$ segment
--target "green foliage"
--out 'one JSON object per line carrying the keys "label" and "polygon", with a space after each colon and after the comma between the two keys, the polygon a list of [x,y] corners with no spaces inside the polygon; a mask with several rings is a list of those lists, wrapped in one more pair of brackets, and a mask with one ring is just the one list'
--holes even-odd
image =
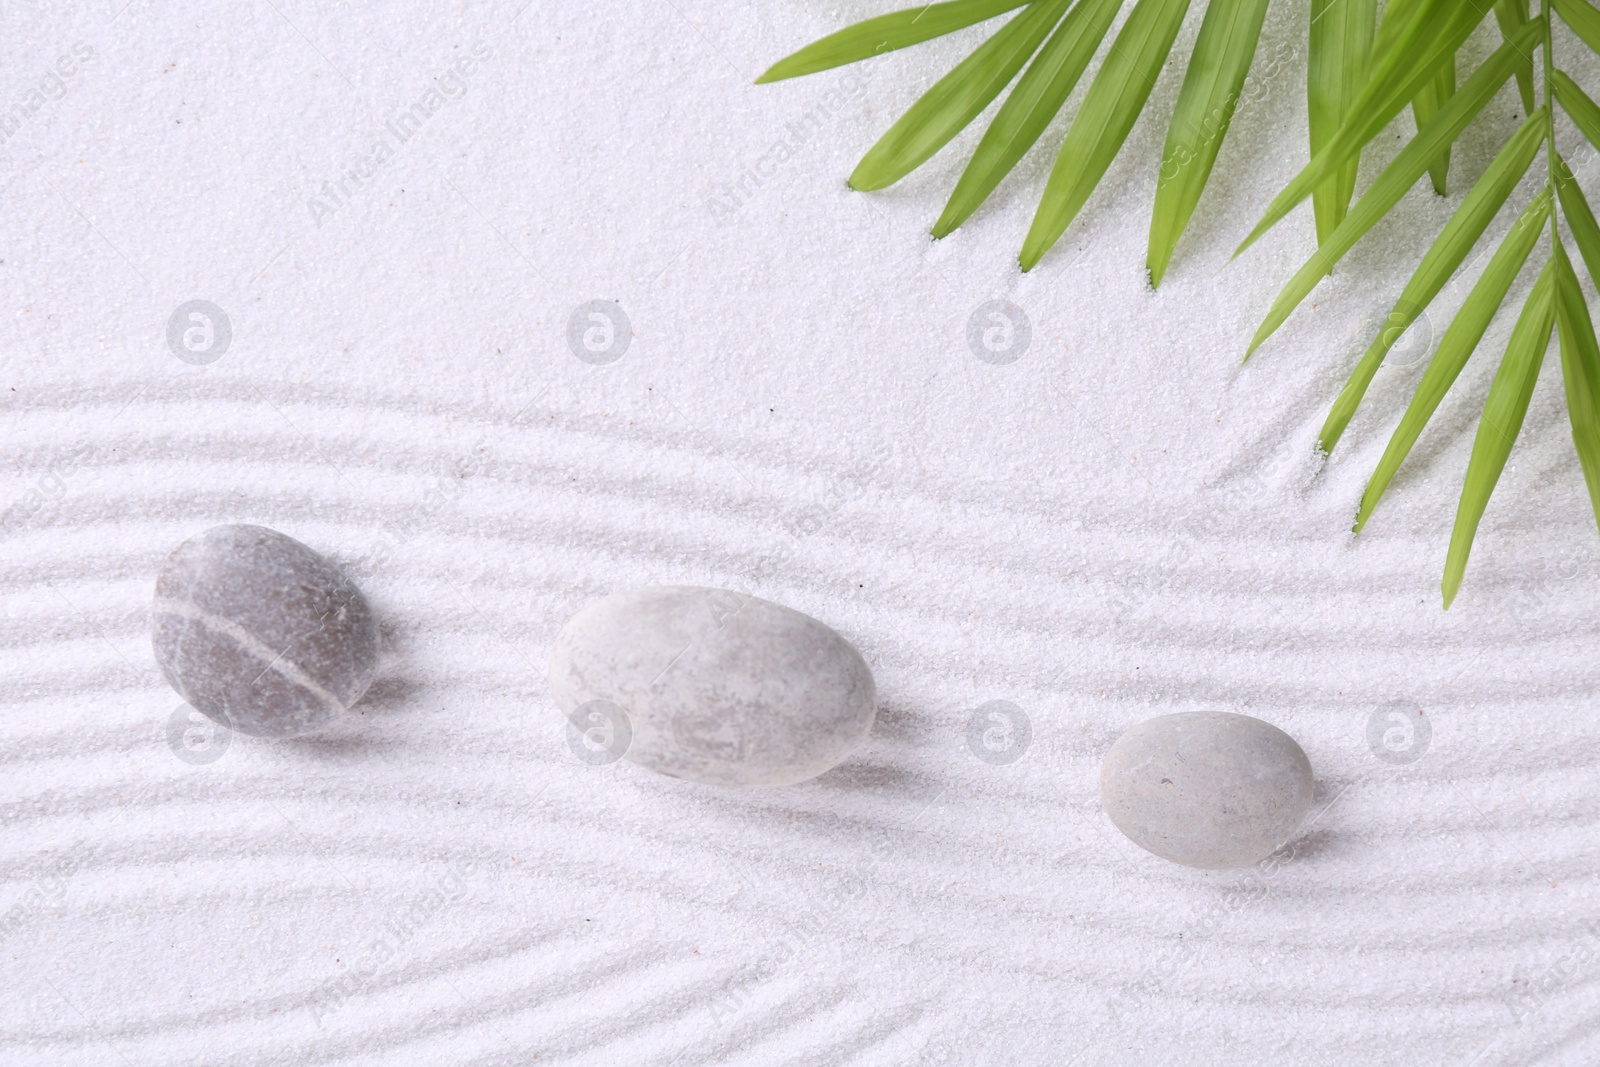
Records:
{"label": "green foliage", "polygon": [[1369,518],[1377,502],[1483,336],[1551,216],[1551,199],[1543,192],[1527,207],[1504,239],[1446,331],[1363,495],[1355,526],[1358,531]]}
{"label": "green foliage", "polygon": [[1455,273],[1524,176],[1545,139],[1549,115],[1542,109],[1534,113],[1505,145],[1433,243],[1397,301],[1386,322],[1334,404],[1320,435],[1319,445],[1326,453],[1333,450],[1389,349],[1401,337]]}
{"label": "green foliage", "polygon": [[[1308,163],[1273,199],[1240,253],[1309,198],[1318,248],[1279,294],[1249,345],[1246,358],[1279,328],[1343,257],[1427,175],[1434,192],[1446,196],[1452,151],[1463,134],[1514,80],[1526,119],[1496,147],[1494,157],[1433,240],[1327,416],[1319,441],[1329,453],[1337,446],[1389,351],[1470,260],[1487,261],[1442,336],[1363,494],[1354,528],[1362,528],[1531,262],[1537,269],[1487,393],[1466,470],[1441,588],[1447,608],[1461,585],[1475,534],[1523,423],[1552,334],[1558,339],[1565,399],[1578,458],[1596,517],[1600,520],[1600,343],[1561,230],[1568,232],[1592,281],[1600,279],[1600,225],[1556,144],[1555,108],[1560,107],[1587,141],[1585,156],[1600,150],[1600,106],[1555,62],[1557,46],[1600,53],[1600,8],[1588,0],[1502,0],[1385,0],[1380,20],[1378,0],[1311,0],[1307,42]],[[1019,258],[1024,271],[1037,264],[1079,215],[1124,145],[1168,60],[1192,0],[1109,0],[959,0],[876,17],[828,37],[779,62],[759,80],[776,80],[860,60],[1022,9],[923,96],[868,153],[850,179],[857,189],[882,188],[927,161],[1016,82],[984,134],[932,231],[941,238],[968,220],[1036,143],[1087,74],[1088,86],[1068,124]],[[1153,209],[1146,260],[1152,285],[1159,285],[1209,180],[1221,145],[1247,87],[1269,0],[1207,0],[1168,125]],[[1356,199],[1361,153],[1409,107],[1417,132]],[[1461,49],[1492,11],[1503,43],[1468,71]],[[1515,196],[1533,182],[1533,194],[1490,254],[1472,255]]]}
{"label": "green foliage", "polygon": [[[931,232],[944,238],[971,217],[1040,138],[1100,54],[1083,99],[1069,125],[1019,258],[1025,271],[1038,263],[1081,211],[1121,149],[1161,75],[1191,0],[1134,0],[1121,27],[1108,46],[1105,39],[1125,0],[959,0],[871,18],[824,38],[773,65],[757,82],[771,82],[858,61],[966,27],[1022,7],[1005,25],[925,93],[863,158],[849,180],[856,190],[878,189],[894,183],[938,152],[1017,79],[975,151]],[[1269,0],[1210,0],[1169,127],[1147,257],[1153,281],[1158,284],[1199,200],[1243,92]]]}
{"label": "green foliage", "polygon": [[1208,7],[1189,64],[1166,139],[1150,231],[1147,265],[1153,286],[1160,284],[1179,237],[1188,223],[1211,172],[1224,134],[1230,123],[1254,55],[1267,7],[1267,0],[1212,0]]}
{"label": "green foliage", "polygon": [[[1282,218],[1343,160],[1335,145],[1360,147],[1391,120],[1395,102],[1432,72],[1437,88],[1412,99],[1420,130],[1280,294],[1251,345],[1251,351],[1276,329],[1336,262],[1428,170],[1440,190],[1446,151],[1506,81],[1515,76],[1524,101],[1532,103],[1532,56],[1539,54],[1544,101],[1508,139],[1427,251],[1386,322],[1333,405],[1320,437],[1323,449],[1333,450],[1393,342],[1411,325],[1458,270],[1529,171],[1541,145],[1546,148],[1541,187],[1503,240],[1445,333],[1363,496],[1355,527],[1364,525],[1420,434],[1478,346],[1549,224],[1549,247],[1489,389],[1466,471],[1442,581],[1443,603],[1451,603],[1464,577],[1472,541],[1522,424],[1552,331],[1559,337],[1566,398],[1576,447],[1596,516],[1600,518],[1600,350],[1577,277],[1559,236],[1564,222],[1593,277],[1600,277],[1600,230],[1569,168],[1556,150],[1553,108],[1559,105],[1593,146],[1600,146],[1600,109],[1555,62],[1553,11],[1572,29],[1576,44],[1600,51],[1600,13],[1586,0],[1554,0],[1535,16],[1518,3],[1501,3],[1494,8],[1506,40],[1450,97],[1441,100],[1445,77],[1454,82],[1454,49],[1448,63],[1436,63],[1440,38],[1451,39],[1481,11],[1471,3],[1452,8],[1435,0],[1394,0],[1377,35],[1380,42],[1367,83],[1324,148],[1275,200],[1248,243]],[[1416,48],[1415,60],[1398,62]]]}
{"label": "green foliage", "polygon": [[[1382,172],[1376,182],[1279,295],[1250,344],[1247,355],[1254,352],[1331,269],[1337,261],[1383,218],[1475,117],[1510,76],[1518,58],[1515,42],[1507,42],[1483,65]],[[1315,185],[1306,182],[1307,193]]]}
{"label": "green foliage", "polygon": [[1008,85],[1064,13],[1069,0],[1039,0],[1016,17],[923,95],[866,154],[849,178],[853,189],[874,190],[889,186],[923,163],[968,124]]}
{"label": "green foliage", "polygon": [[1447,608],[1459,589],[1475,532],[1521,428],[1551,334],[1554,316],[1554,261],[1546,265],[1523,307],[1488,394],[1471,453],[1454,524],[1442,586],[1444,602]]}
{"label": "green foliage", "polygon": [[[1272,202],[1265,216],[1238,249],[1244,250],[1312,193],[1313,189],[1358,155],[1425,86],[1436,78],[1485,13],[1468,1],[1457,6],[1457,0],[1397,0],[1389,7],[1380,30],[1368,80],[1337,131],[1307,165]],[[1506,42],[1491,61],[1505,65],[1508,49],[1520,58],[1538,42],[1538,24],[1528,24]],[[1409,13],[1412,17],[1386,39],[1384,32],[1394,19],[1404,19]],[[1451,101],[1458,108],[1462,93]]]}
{"label": "green foliage", "polygon": [[756,80],[759,85],[813,73],[873,57],[950,33],[1023,6],[1029,0],[956,0],[952,2],[912,8],[865,21],[828,36],[775,64]]}
{"label": "green foliage", "polygon": [[1600,349],[1578,278],[1558,240],[1556,246],[1556,318],[1560,341],[1562,373],[1572,433],[1593,508],[1600,514]]}
{"label": "green foliage", "polygon": [[[1509,39],[1519,27],[1529,19],[1529,0],[1496,0],[1494,10],[1503,36]],[[1531,113],[1535,106],[1533,82],[1533,66],[1531,55],[1518,70],[1516,74],[1523,108]]]}
{"label": "green foliage", "polygon": [[[1456,83],[1456,67],[1453,55],[1431,82],[1423,88],[1411,105],[1419,133],[1444,105],[1455,91]],[[1437,159],[1430,164],[1429,170],[1431,182],[1435,192],[1441,196],[1446,195],[1450,149],[1448,144]]]}
{"label": "green foliage", "polygon": [[945,237],[969,217],[1042,134],[1082,76],[1120,8],[1122,0],[1084,0],[1074,6],[1019,81],[984,136],[933,229],[935,238]]}
{"label": "green foliage", "polygon": [[[1376,0],[1313,0],[1308,42],[1308,129],[1312,157],[1322,150],[1337,131],[1363,85],[1376,27]],[[1359,160],[1351,159],[1312,191],[1318,243],[1324,242],[1342,220],[1354,192]]]}
{"label": "green foliage", "polygon": [[1076,216],[1121,147],[1145,103],[1170,50],[1190,0],[1138,0],[1092,82],[1061,148],[1020,254],[1022,270],[1032,269]]}

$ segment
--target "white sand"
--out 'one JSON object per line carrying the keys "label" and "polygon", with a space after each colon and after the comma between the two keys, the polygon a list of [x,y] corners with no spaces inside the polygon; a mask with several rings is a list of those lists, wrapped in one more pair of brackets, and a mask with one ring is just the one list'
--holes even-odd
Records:
{"label": "white sand", "polygon": [[[749,83],[774,58],[885,4],[541,3],[393,9],[283,2],[208,9],[101,0],[76,13],[34,3],[0,18],[0,105],[19,103],[80,40],[93,55],[1,145],[6,435],[0,818],[0,1062],[11,1064],[1468,1064],[1600,1062],[1597,539],[1564,414],[1555,347],[1453,610],[1442,612],[1437,587],[1475,420],[1510,322],[1499,320],[1366,532],[1347,534],[1362,487],[1422,368],[1387,367],[1324,472],[1310,452],[1326,408],[1425,245],[1519,112],[1509,91],[1457,152],[1457,190],[1444,202],[1420,186],[1247,368],[1238,360],[1274,293],[1312,246],[1304,211],[1231,266],[1226,255],[1303,158],[1303,0],[1275,5],[1262,48],[1285,50],[1281,75],[1252,94],[1162,290],[1144,284],[1143,249],[1164,125],[1142,122],[1085,215],[1032,275],[1013,264],[1052,154],[1038,150],[964,230],[936,245],[925,237],[979,132],[884,194],[852,194],[842,179],[881,131],[979,36],[967,33],[862,68],[764,88]],[[870,745],[820,781],[766,793],[724,792],[574,759],[540,673],[552,637],[572,610],[609,590],[655,581],[734,586],[812,613],[855,640],[875,670],[883,705]],[[163,554],[209,524],[242,521],[277,527],[348,564],[377,557],[364,587],[385,620],[391,660],[359,716],[314,741],[236,741],[211,764],[181,762],[165,736],[176,703],[148,650],[148,597]],[[1099,756],[1130,722],[1195,707],[1253,713],[1294,733],[1317,768],[1320,814],[1282,861],[1258,872],[1191,872],[1137,851],[1102,816],[1095,786]],[[315,220],[308,199],[372,156],[384,127],[480,41],[490,56],[398,152]],[[636,334],[620,362],[590,367],[566,349],[568,314],[597,297],[620,300]],[[1026,309],[1034,342],[1012,365],[979,363],[964,342],[971,310],[1001,297]],[[234,341],[218,362],[189,367],[166,348],[167,316],[195,297],[227,311]],[[995,766],[965,747],[972,709],[998,699],[1025,709],[1033,738],[1018,761]],[[1391,767],[1368,748],[1368,719],[1391,701],[1423,708],[1432,742],[1416,763]],[[765,172],[728,218],[710,202],[758,163]],[[812,110],[819,120],[786,162],[760,162]],[[1151,101],[1165,115],[1179,86],[1171,65]]]}

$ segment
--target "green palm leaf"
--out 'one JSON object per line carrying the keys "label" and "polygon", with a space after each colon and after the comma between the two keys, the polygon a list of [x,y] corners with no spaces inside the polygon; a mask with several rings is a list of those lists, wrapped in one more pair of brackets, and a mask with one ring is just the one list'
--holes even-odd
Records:
{"label": "green palm leaf", "polygon": [[872,190],[889,186],[928,159],[977,116],[1004,88],[1033,54],[1064,12],[1070,0],[1040,0],[1012,20],[923,95],[863,157],[848,180],[856,190]]}
{"label": "green palm leaf", "polygon": [[1179,239],[1191,217],[1212,170],[1219,149],[1240,97],[1240,92],[1254,56],[1267,6],[1267,0],[1210,0],[1168,130],[1150,230],[1147,259],[1152,285],[1159,285]]}
{"label": "green palm leaf", "polygon": [[1542,109],[1530,116],[1497,155],[1422,259],[1379,333],[1336,400],[1318,437],[1321,450],[1331,453],[1390,348],[1399,339],[1437,295],[1464,260],[1527,171],[1545,138],[1549,114]]}
{"label": "green palm leaf", "polygon": [[1417,19],[1433,17],[1442,6],[1429,0],[1394,0],[1384,5],[1383,18],[1374,41],[1373,52],[1373,63],[1382,65],[1387,64],[1405,34],[1417,29]]}
{"label": "green palm leaf", "polygon": [[1550,79],[1554,97],[1592,146],[1600,146],[1600,109],[1565,72],[1558,69],[1551,72]]}
{"label": "green palm leaf", "polygon": [[1169,52],[1188,7],[1189,0],[1138,0],[1092,83],[1062,145],[1019,257],[1023,271],[1031,269],[1067,228],[1113,160],[1147,100]]}
{"label": "green palm leaf", "polygon": [[1543,269],[1523,308],[1491,386],[1474,441],[1454,525],[1442,585],[1445,608],[1449,607],[1459,588],[1477,528],[1525,418],[1552,329],[1554,313],[1554,260]]}
{"label": "green palm leaf", "polygon": [[866,20],[825,37],[781,60],[756,79],[759,85],[813,73],[869,58],[935,38],[997,16],[1024,5],[1029,0],[957,0],[953,2],[919,6]]}
{"label": "green palm leaf", "polygon": [[[1311,155],[1315,158],[1337,131],[1360,90],[1371,53],[1376,23],[1376,0],[1312,0],[1308,48],[1308,122]],[[1325,241],[1343,218],[1353,195],[1359,161],[1353,158],[1340,167],[1333,176],[1316,186],[1312,193],[1318,243]]]}
{"label": "green palm leaf", "polygon": [[1050,123],[1082,76],[1120,8],[1123,0],[1082,0],[1074,6],[1022,76],[996,116],[958,182],[931,234],[938,239],[948,235],[969,217],[1019,161]]}
{"label": "green palm leaf", "polygon": [[[1510,38],[1529,18],[1529,0],[1496,0],[1494,11],[1503,37]],[[1530,112],[1535,108],[1535,102],[1532,75],[1533,66],[1531,56],[1515,71],[1524,110]]]}
{"label": "green palm leaf", "polygon": [[1571,230],[1592,280],[1600,277],[1600,227],[1583,193],[1563,158],[1556,154],[1555,185],[1563,214]]}
{"label": "green palm leaf", "polygon": [[1574,442],[1596,517],[1600,522],[1600,347],[1579,281],[1564,250],[1558,240],[1555,255],[1556,279],[1556,319],[1559,333],[1563,384]]}
{"label": "green palm leaf", "polygon": [[[1574,32],[1581,47],[1600,55],[1600,0],[1542,0],[1534,18],[1528,0],[1384,0],[1380,21],[1378,0],[1310,0],[1307,84],[1310,160],[1276,195],[1237,251],[1242,251],[1304,201],[1312,199],[1319,248],[1282,288],[1248,347],[1247,359],[1296,309],[1324,277],[1427,173],[1436,192],[1444,194],[1455,141],[1513,76],[1528,119],[1500,143],[1488,167],[1428,246],[1387,318],[1334,401],[1318,439],[1324,450],[1335,448],[1396,340],[1415,324],[1464,265],[1546,146],[1546,180],[1497,247],[1448,326],[1363,493],[1355,527],[1364,525],[1498,313],[1548,223],[1551,255],[1521,310],[1477,428],[1441,585],[1447,607],[1459,588],[1477,528],[1521,426],[1551,332],[1559,330],[1565,395],[1580,463],[1600,522],[1600,345],[1573,266],[1559,236],[1563,219],[1592,278],[1600,282],[1600,223],[1556,147],[1552,107],[1557,104],[1600,150],[1600,107],[1554,64],[1553,10]],[[773,81],[864,59],[1023,8],[921,97],[872,147],[850,177],[859,190],[886,187],[933,156],[1010,87],[932,229],[941,238],[970,218],[1043,135],[1085,76],[1089,86],[1062,139],[1018,259],[1031,270],[1076,219],[1126,142],[1170,56],[1191,0],[1135,0],[1095,71],[1090,70],[1125,0],[953,0],[876,17],[820,40],[774,65],[760,80]],[[1202,197],[1251,69],[1270,0],[1208,0],[1168,126],[1147,247],[1149,278],[1159,285]],[[1363,150],[1410,106],[1418,131],[1352,205]],[[1492,9],[1503,41],[1458,87],[1459,51]],[[1536,106],[1534,66],[1544,74],[1543,107]]]}
{"label": "green palm leaf", "polygon": [[1365,490],[1354,529],[1361,529],[1422,431],[1477,346],[1551,216],[1552,202],[1548,192],[1542,192],[1527,206],[1504,239],[1449,326]]}
{"label": "green palm leaf", "polygon": [[1457,50],[1487,13],[1475,3],[1456,0],[1415,0],[1389,5],[1375,41],[1372,65],[1360,95],[1350,108],[1351,119],[1369,140],[1409,102],[1413,101],[1437,77],[1444,66],[1453,62]]}
{"label": "green palm leaf", "polygon": [[1562,19],[1592,51],[1600,52],[1600,12],[1584,0],[1553,0],[1552,6]]}
{"label": "green palm leaf", "polygon": [[[1438,73],[1433,81],[1422,90],[1413,102],[1413,111],[1416,124],[1419,131],[1428,123],[1455,91],[1456,79],[1456,63],[1453,55]],[[1434,161],[1429,168],[1432,185],[1438,195],[1446,195],[1446,183],[1450,154],[1448,145],[1439,158]]]}
{"label": "green palm leaf", "polygon": [[1452,143],[1495,94],[1510,75],[1518,55],[1507,45],[1485,62],[1387,168],[1328,239],[1282,290],[1248,348],[1247,359],[1281,324],[1349,249],[1377,223],[1429,168],[1442,148]]}
{"label": "green palm leaf", "polygon": [[[1275,198],[1262,219],[1235,252],[1242,252],[1310,194],[1314,188],[1350,160],[1443,68],[1485,14],[1471,2],[1456,4],[1456,0],[1424,0],[1426,7],[1403,32],[1386,59],[1374,58],[1374,72],[1335,136]],[[1525,58],[1542,31],[1542,19],[1530,21],[1488,59],[1473,77],[1490,67],[1504,68],[1506,77]],[[1496,86],[1505,79],[1497,76]]]}

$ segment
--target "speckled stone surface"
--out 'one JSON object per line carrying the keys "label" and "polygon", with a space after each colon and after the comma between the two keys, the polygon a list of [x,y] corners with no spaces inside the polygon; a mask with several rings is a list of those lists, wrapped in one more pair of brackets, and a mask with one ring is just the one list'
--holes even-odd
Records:
{"label": "speckled stone surface", "polygon": [[734,786],[771,786],[797,783],[820,775],[846,758],[869,735],[875,716],[875,686],[870,670],[856,648],[826,625],[795,610],[742,594],[700,587],[649,587],[616,593],[583,607],[559,633],[550,657],[549,682],[554,701],[569,717],[596,701],[605,701],[626,713],[627,748],[620,755],[651,770],[701,783]]}
{"label": "speckled stone surface", "polygon": [[1295,833],[1313,802],[1314,779],[1310,762],[1297,742],[1278,728],[1253,717],[1223,712],[1185,712],[1144,720],[1123,734],[1102,759],[1100,784],[1103,806],[1110,819],[1134,844],[1173,862],[1204,869],[1221,869],[1251,865],[1271,854]]}
{"label": "speckled stone surface", "polygon": [[307,546],[276,531],[253,525],[216,526],[182,543],[169,555],[156,581],[152,638],[155,658],[169,684],[194,708],[244,734],[279,738],[296,736],[322,728],[360,699],[376,674],[379,644],[377,624],[363,595],[334,565]]}

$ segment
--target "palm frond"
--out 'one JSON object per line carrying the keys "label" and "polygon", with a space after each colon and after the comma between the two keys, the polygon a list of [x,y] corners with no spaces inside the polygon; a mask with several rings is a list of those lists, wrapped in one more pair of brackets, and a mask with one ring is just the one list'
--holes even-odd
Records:
{"label": "palm frond", "polygon": [[1017,16],[924,94],[865,155],[849,178],[850,185],[857,190],[873,190],[889,186],[923,163],[972,121],[1011,81],[1065,12],[1069,0],[1039,0]]}
{"label": "palm frond", "polygon": [[[1353,158],[1451,61],[1462,44],[1486,14],[1474,4],[1448,0],[1416,0],[1401,11],[1401,3],[1391,4],[1380,30],[1367,82],[1336,134],[1272,202],[1265,215],[1235,253],[1243,251],[1311,194],[1314,188]],[[1486,63],[1514,64],[1528,53],[1540,37],[1541,20],[1535,20],[1520,28]],[[1387,43],[1382,30],[1397,23],[1410,9],[1416,9]]]}
{"label": "palm frond", "polygon": [[1592,146],[1600,146],[1600,109],[1565,72],[1557,69],[1550,76],[1554,99],[1571,119]]}
{"label": "palm frond", "polygon": [[1191,217],[1212,170],[1223,136],[1228,128],[1257,47],[1268,0],[1211,0],[1199,31],[1166,138],[1150,230],[1147,259],[1152,285],[1159,285],[1178,242]]}
{"label": "palm frond", "polygon": [[955,0],[951,2],[911,8],[866,20],[823,38],[778,62],[756,79],[758,85],[814,73],[866,59],[926,41],[992,18],[1025,5],[1030,0]]}
{"label": "palm frond", "polygon": [[[920,98],[867,153],[850,177],[851,187],[867,192],[890,185],[927,161],[973,120],[1022,72],[986,131],[931,231],[936,238],[947,236],[973,215],[1039,139],[1086,74],[1123,6],[1123,0],[962,0],[881,15],[832,34],[777,62],[757,80],[764,83],[820,71],[907,46],[1024,8]],[[1025,271],[1035,266],[1082,210],[1122,148],[1162,72],[1191,0],[1136,0],[1099,65],[1067,130],[1018,259]],[[1159,284],[1206,185],[1251,68],[1269,0],[1209,0],[1168,131],[1147,256],[1153,285]],[[1371,5],[1376,0],[1340,0]]]}
{"label": "palm frond", "polygon": [[[1592,280],[1600,281],[1600,224],[1556,144],[1556,107],[1600,151],[1600,106],[1554,62],[1556,15],[1578,45],[1600,56],[1600,11],[1594,0],[1542,0],[1536,15],[1527,0],[1385,0],[1345,0],[1311,0],[1307,76],[1309,161],[1275,196],[1234,255],[1238,255],[1310,198],[1318,248],[1281,289],[1247,348],[1248,357],[1283,324],[1326,275],[1427,175],[1435,193],[1446,196],[1452,154],[1463,134],[1514,78],[1526,119],[1499,142],[1492,160],[1426,250],[1329,411],[1318,441],[1330,453],[1341,440],[1390,350],[1462,269],[1545,156],[1542,182],[1501,239],[1442,335],[1364,491],[1354,525],[1361,530],[1532,261],[1538,268],[1487,393],[1462,485],[1441,587],[1447,608],[1461,586],[1473,540],[1521,428],[1551,335],[1559,337],[1564,392],[1574,444],[1598,523],[1600,519],[1600,341],[1561,233],[1564,224]],[[1125,144],[1172,52],[1192,0],[1134,0],[1119,28],[1125,0],[956,0],[879,16],[832,34],[777,63],[758,80],[774,81],[861,60],[1018,11],[919,99],[868,152],[850,178],[856,189],[880,189],[925,163],[1012,86],[976,147],[932,230],[942,238],[967,221],[1038,142],[1085,76],[1089,85],[1062,139],[1019,257],[1023,270],[1034,267],[1078,217]],[[1251,73],[1270,0],[1208,0],[1168,124],[1145,258],[1152,285],[1160,285],[1202,196]],[[1359,196],[1355,195],[1362,152],[1409,107],[1417,132]],[[1464,68],[1460,50],[1492,10],[1503,42],[1473,70]],[[1534,254],[1548,229],[1549,255]]]}
{"label": "palm frond", "polygon": [[1600,227],[1582,191],[1564,159],[1556,153],[1555,186],[1565,220],[1569,226],[1591,279],[1600,279]]}
{"label": "palm frond", "polygon": [[1556,241],[1556,317],[1560,343],[1562,374],[1572,434],[1594,513],[1600,521],[1600,347],[1578,278],[1562,246]]}
{"label": "palm frond", "polygon": [[1552,0],[1552,7],[1561,18],[1592,51],[1600,52],[1600,13],[1585,0]]}
{"label": "palm frond", "polygon": [[1545,139],[1549,114],[1542,109],[1530,116],[1497,155],[1424,256],[1378,334],[1336,400],[1320,434],[1319,445],[1324,452],[1332,452],[1387,353],[1455,273],[1524,176]]}
{"label": "palm frond", "polygon": [[943,238],[967,219],[1015,166],[1038,139],[1078,83],[1121,6],[1122,0],[1083,0],[1072,8],[1021,78],[985,134],[932,231],[934,237]]}
{"label": "palm frond", "polygon": [[1068,130],[1019,256],[1024,272],[1034,267],[1077,215],[1121,147],[1150,94],[1188,8],[1190,0],[1138,0],[1090,86]]}
{"label": "palm frond", "polygon": [[1503,240],[1446,331],[1365,490],[1354,527],[1358,532],[1369,518],[1378,501],[1487,330],[1549,220],[1551,212],[1551,197],[1543,191],[1529,204]]}
{"label": "palm frond", "polygon": [[[1456,58],[1452,56],[1436,75],[1433,81],[1424,87],[1412,103],[1414,117],[1419,132],[1428,124],[1454,92],[1456,85]],[[1429,167],[1431,182],[1435,192],[1442,196],[1447,194],[1447,176],[1451,149],[1447,145],[1441,154]]]}
{"label": "palm frond", "polygon": [[[1521,25],[1529,21],[1529,0],[1496,0],[1494,11],[1503,37],[1511,37]],[[1531,112],[1535,106],[1533,82],[1533,66],[1531,55],[1516,72],[1520,95],[1525,112]]]}
{"label": "palm frond", "polygon": [[[1308,43],[1308,128],[1311,155],[1315,158],[1337,131],[1360,90],[1371,55],[1376,24],[1377,0],[1313,0]],[[1317,239],[1323,243],[1343,219],[1354,192],[1359,160],[1351,159],[1312,191]]]}
{"label": "palm frond", "polygon": [[1339,259],[1367,233],[1432,166],[1442,150],[1450,145],[1510,78],[1520,56],[1512,42],[1508,42],[1489,58],[1385,169],[1370,190],[1357,203],[1346,218],[1283,289],[1250,344],[1246,358],[1277,329]]}
{"label": "palm frond", "polygon": [[[1600,347],[1581,287],[1560,235],[1564,220],[1592,277],[1600,280],[1600,228],[1575,177],[1556,148],[1553,108],[1559,105],[1590,144],[1600,149],[1600,108],[1566,72],[1554,66],[1553,11],[1584,46],[1600,54],[1600,12],[1587,0],[1552,0],[1533,18],[1525,0],[1502,0],[1494,9],[1505,42],[1451,95],[1444,97],[1454,78],[1454,59],[1433,69],[1435,81],[1412,101],[1420,131],[1282,291],[1250,345],[1253,349],[1283,322],[1331,264],[1365,233],[1362,223],[1385,215],[1427,168],[1439,193],[1448,156],[1441,154],[1512,75],[1529,116],[1508,139],[1432,244],[1330,410],[1319,440],[1325,451],[1335,448],[1389,349],[1441,291],[1527,176],[1542,145],[1546,149],[1543,185],[1512,226],[1447,328],[1363,494],[1354,528],[1361,529],[1497,314],[1548,225],[1550,248],[1518,317],[1487,394],[1463,482],[1440,587],[1447,608],[1461,587],[1474,538],[1522,426],[1552,332],[1559,336],[1564,391],[1575,446],[1593,511],[1600,522]],[[1392,106],[1400,89],[1416,87],[1438,48],[1418,28],[1437,34],[1458,31],[1477,8],[1471,3],[1449,12],[1432,0],[1394,0],[1378,33],[1367,83],[1339,129],[1278,197],[1246,244],[1284,216],[1339,160],[1339,145],[1359,147]],[[1533,56],[1542,58],[1544,105],[1534,108]],[[1452,112],[1468,121],[1446,122]]]}
{"label": "palm frond", "polygon": [[1459,589],[1476,530],[1522,426],[1552,330],[1554,315],[1554,260],[1547,264],[1525,302],[1491,387],[1473,444],[1452,533],[1442,585],[1444,603],[1447,609]]}

